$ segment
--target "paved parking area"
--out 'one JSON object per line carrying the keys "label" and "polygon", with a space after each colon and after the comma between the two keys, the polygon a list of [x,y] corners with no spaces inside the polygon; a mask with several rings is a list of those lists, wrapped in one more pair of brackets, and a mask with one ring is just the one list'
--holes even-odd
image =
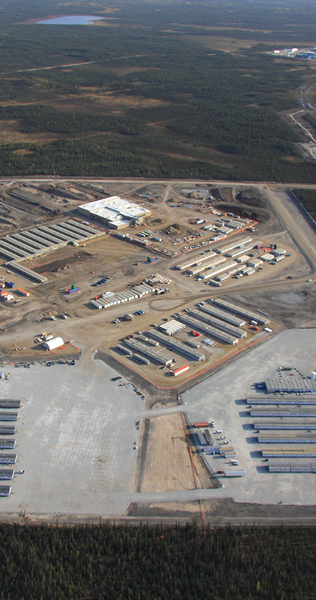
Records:
{"label": "paved parking area", "polygon": [[[275,375],[278,366],[294,366],[305,375],[309,375],[316,365],[315,329],[298,329],[284,331],[264,344],[227,366],[219,372],[182,395],[182,399],[189,418],[192,422],[206,420],[215,422],[215,430],[222,429],[223,433],[215,436],[217,440],[222,434],[236,450],[240,468],[245,468],[247,473],[246,477],[229,479],[222,477],[221,481],[225,488],[225,496],[230,497],[239,502],[279,503],[290,504],[296,503],[307,504],[315,504],[315,486],[313,474],[279,474],[269,473],[259,452],[261,445],[256,442],[252,425],[253,419],[246,415],[246,405],[242,400],[248,395],[255,395],[253,384]],[[224,470],[229,467],[229,460],[216,456],[208,457],[213,471]],[[309,459],[291,459],[292,462],[309,462]],[[286,462],[286,459],[271,459],[268,461]]]}
{"label": "paved parking area", "polygon": [[117,374],[100,361],[93,361],[88,356],[74,366],[58,365],[50,367],[35,365],[30,368],[18,368],[10,367],[2,370],[12,372],[10,381],[0,380],[0,397],[21,399],[23,403],[16,426],[16,451],[18,460],[14,470],[25,469],[24,475],[16,475],[12,482],[12,493],[10,497],[0,499],[1,513],[13,513],[24,509],[27,514],[97,514],[119,515],[127,507],[132,489],[137,451],[132,449],[139,433],[135,426],[135,421],[144,404],[140,397],[132,390],[109,380]]}

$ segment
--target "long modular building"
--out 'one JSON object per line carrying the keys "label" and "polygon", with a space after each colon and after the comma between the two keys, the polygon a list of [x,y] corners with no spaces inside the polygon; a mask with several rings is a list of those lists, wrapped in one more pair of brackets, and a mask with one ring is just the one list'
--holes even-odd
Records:
{"label": "long modular building", "polygon": [[209,305],[205,306],[199,305],[199,310],[211,315],[212,315],[237,327],[241,327],[245,325],[246,322],[234,316],[228,312],[217,307],[215,307],[211,302]]}
{"label": "long modular building", "polygon": [[309,445],[306,447],[302,447],[298,448],[294,446],[290,448],[282,448],[274,447],[262,448],[261,451],[262,456],[266,458],[311,458],[316,458],[316,449]]}
{"label": "long modular building", "polygon": [[305,444],[316,444],[316,433],[297,433],[293,432],[287,433],[278,433],[268,432],[257,435],[257,439],[259,443],[275,443],[298,444],[296,443]]}
{"label": "long modular building", "polygon": [[276,473],[316,473],[316,462],[314,463],[303,464],[295,463],[287,463],[268,465],[269,472]]}
{"label": "long modular building", "polygon": [[18,417],[18,413],[16,412],[0,412],[0,421],[16,421]]}
{"label": "long modular building", "polygon": [[9,480],[13,479],[14,474],[14,470],[12,469],[0,469],[0,480]]}
{"label": "long modular building", "polygon": [[135,340],[129,340],[127,339],[123,341],[128,347],[137,352],[160,364],[167,366],[172,364],[172,359],[154,350]]}
{"label": "long modular building", "polygon": [[203,263],[203,262],[208,260],[216,256],[216,252],[210,252],[202,256],[201,255],[190,261],[182,264],[176,265],[175,269],[180,270],[185,270],[190,268],[190,267],[198,265]]}
{"label": "long modular building", "polygon": [[0,464],[15,464],[17,460],[17,455],[15,454],[6,454],[0,453]]}
{"label": "long modular building", "polygon": [[0,424],[0,435],[14,435],[16,432],[15,426],[11,426],[5,425]]}
{"label": "long modular building", "polygon": [[227,244],[223,247],[215,248],[214,251],[220,254],[224,254],[229,252],[237,248],[240,248],[246,244],[248,244],[252,241],[252,237],[246,237],[246,238]]}
{"label": "long modular building", "polygon": [[270,322],[268,318],[264,316],[253,311],[250,311],[241,307],[221,299],[220,298],[212,299],[211,300],[215,305],[234,313],[238,314],[250,320],[255,320],[262,325],[266,325]]}
{"label": "long modular building", "polygon": [[288,418],[277,417],[272,422],[271,419],[267,420],[263,420],[257,419],[253,422],[254,429],[261,431],[266,430],[304,430],[309,431],[316,430],[316,418],[304,419],[300,419],[299,421]]}
{"label": "long modular building", "polygon": [[190,312],[191,317],[197,318],[208,324],[234,336],[239,338],[243,338],[247,337],[247,332],[239,328],[232,325],[227,324],[213,316],[208,316],[204,314],[199,310],[194,310]]}
{"label": "long modular building", "polygon": [[199,351],[192,348],[189,348],[183,343],[173,337],[166,337],[166,335],[160,332],[155,329],[148,330],[148,335],[153,338],[171,348],[177,352],[187,357],[197,361],[202,361],[206,359],[205,354]]}
{"label": "long modular building", "polygon": [[268,393],[308,393],[316,394],[316,381],[311,379],[304,379],[293,377],[289,377],[284,379],[267,379],[265,382],[266,389]]}
{"label": "long modular building", "polygon": [[225,343],[234,345],[238,343],[238,338],[234,337],[231,335],[221,330],[204,323],[199,320],[188,315],[182,315],[176,318],[180,321],[191,327],[192,329],[196,330],[201,331],[212,337],[214,337]]}
{"label": "long modular building", "polygon": [[47,278],[45,276],[38,273],[30,269],[29,269],[23,265],[23,266],[18,262],[14,260],[13,261],[6,263],[6,267],[22,276],[23,277],[28,279],[37,283],[43,283],[47,282]]}
{"label": "long modular building", "polygon": [[0,448],[1,450],[6,449],[11,449],[15,448],[16,444],[16,440],[11,438],[0,438]]}
{"label": "long modular building", "polygon": [[312,417],[316,418],[316,407],[294,407],[283,407],[251,408],[249,414],[253,417],[292,417],[307,418]]}
{"label": "long modular building", "polygon": [[206,280],[212,278],[225,271],[227,271],[233,268],[238,266],[236,262],[232,260],[226,262],[220,266],[216,266],[210,270],[209,270],[205,273],[200,275],[201,278]]}
{"label": "long modular building", "polygon": [[267,395],[265,396],[257,396],[255,397],[251,396],[247,397],[246,401],[248,405],[298,405],[302,406],[307,405],[316,405],[316,398],[314,395],[300,396],[296,398],[290,395],[278,396],[274,396]]}
{"label": "long modular building", "polygon": [[215,267],[215,266],[225,262],[227,259],[224,257],[219,256],[214,253],[212,253],[215,254],[215,258],[211,258],[206,262],[202,264],[187,270],[188,274],[193,275],[199,274],[200,273],[208,269]]}
{"label": "long modular building", "polygon": [[5,409],[12,408],[17,409],[21,407],[21,402],[20,400],[6,399],[0,399],[0,407],[1,409]]}
{"label": "long modular building", "polygon": [[247,254],[249,252],[253,249],[253,244],[248,244],[250,245],[241,246],[243,247],[231,251],[227,253],[227,257],[234,259],[239,256],[243,254]]}

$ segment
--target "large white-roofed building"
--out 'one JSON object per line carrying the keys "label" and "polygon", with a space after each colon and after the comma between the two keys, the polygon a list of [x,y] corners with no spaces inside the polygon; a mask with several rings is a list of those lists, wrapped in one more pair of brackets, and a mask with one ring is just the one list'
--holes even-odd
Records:
{"label": "large white-roofed building", "polygon": [[139,224],[152,213],[151,211],[143,207],[117,196],[113,196],[105,199],[101,199],[78,207],[79,212],[89,218],[101,221],[111,228],[117,229],[121,229],[130,225],[131,224]]}

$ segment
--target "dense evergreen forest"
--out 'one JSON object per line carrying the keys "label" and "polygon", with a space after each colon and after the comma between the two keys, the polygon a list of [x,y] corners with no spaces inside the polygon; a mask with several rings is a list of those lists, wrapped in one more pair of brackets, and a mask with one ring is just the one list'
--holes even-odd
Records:
{"label": "dense evergreen forest", "polygon": [[[309,61],[297,61],[294,67],[287,59],[278,59],[262,51],[274,48],[275,43],[298,45],[315,43],[316,7],[314,2],[302,1],[299,8],[293,0],[275,3],[259,0],[252,2],[211,1],[207,3],[139,2],[113,3],[78,1],[61,4],[54,1],[0,0],[0,175],[129,176],[315,182],[316,164],[302,159],[294,142],[304,140],[280,118],[279,112],[298,106],[298,90],[303,81],[314,76],[314,70]],[[61,14],[95,14],[106,18],[92,26],[35,25],[34,20]]]}
{"label": "dense evergreen forest", "polygon": [[204,535],[195,524],[184,527],[142,526],[135,527],[103,525],[96,527],[61,527],[0,525],[1,577],[0,600],[106,600],[242,600],[311,600],[315,598],[316,578],[314,565],[316,545],[314,528],[259,527],[207,529]]}
{"label": "dense evergreen forest", "polygon": [[300,201],[303,205],[306,210],[308,211],[312,218],[316,221],[316,190],[300,189],[295,189],[294,192],[296,196]]}

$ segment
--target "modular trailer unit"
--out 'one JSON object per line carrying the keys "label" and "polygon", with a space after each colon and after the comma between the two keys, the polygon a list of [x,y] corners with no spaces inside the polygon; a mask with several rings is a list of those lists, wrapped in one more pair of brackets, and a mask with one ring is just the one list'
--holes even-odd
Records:
{"label": "modular trailer unit", "polygon": [[90,237],[99,236],[104,234],[104,232],[99,231],[101,230],[96,230],[92,227],[86,225],[81,222],[73,220],[74,219],[69,219],[68,223],[81,231],[85,232],[85,233],[90,235]]}
{"label": "modular trailer unit", "polygon": [[12,240],[14,240],[18,242],[23,242],[21,243],[26,244],[30,247],[30,251],[39,250],[43,251],[43,247],[32,240],[31,240],[24,236],[24,232],[19,233],[21,234],[13,234],[10,236]]}
{"label": "modular trailer unit", "polygon": [[227,324],[213,316],[207,316],[203,314],[200,310],[195,310],[190,313],[195,319],[195,317],[209,324],[210,325],[215,327],[236,337],[241,338],[246,338],[248,333],[240,328]]}
{"label": "modular trailer unit", "polygon": [[22,231],[21,234],[26,240],[29,239],[34,244],[44,251],[49,251],[50,247],[49,243],[45,240],[44,240],[39,236],[34,233],[32,233],[32,230]]}
{"label": "modular trailer unit", "polygon": [[248,310],[221,299],[220,298],[212,299],[211,300],[215,305],[232,312],[239,314],[244,317],[251,320],[255,320],[261,325],[268,325],[270,321],[268,318],[262,316],[257,313]]}
{"label": "modular trailer unit", "polygon": [[243,327],[246,323],[245,321],[238,318],[226,311],[214,306],[210,301],[207,301],[211,303],[206,306],[201,306],[201,304],[198,305],[200,311],[204,312],[208,314],[212,315],[237,327]]}
{"label": "modular trailer unit", "polygon": [[12,246],[12,250],[15,252],[19,250],[25,251],[28,257],[32,256],[36,256],[42,253],[40,252],[20,241],[12,238],[10,237],[5,237],[4,240],[7,243],[11,246]]}
{"label": "modular trailer unit", "polygon": [[0,486],[0,497],[8,497],[10,495],[11,491],[11,486]]}
{"label": "modular trailer unit", "polygon": [[238,339],[227,333],[221,330],[211,326],[187,315],[182,315],[179,317],[177,317],[179,320],[195,330],[201,331],[212,337],[214,337],[225,343],[235,345],[238,343]]}
{"label": "modular trailer unit", "polygon": [[55,235],[55,237],[60,238],[63,240],[68,242],[77,241],[81,238],[71,232],[65,231],[63,228],[58,225],[53,225],[49,228],[51,233],[51,235]]}
{"label": "modular trailer unit", "polygon": [[150,361],[146,358],[136,353],[134,353],[133,357],[139,362],[143,364],[148,365],[150,364]]}
{"label": "modular trailer unit", "polygon": [[252,268],[258,268],[261,264],[262,266],[262,261],[259,259],[254,259],[256,258],[252,259],[247,262],[247,266],[251,267]]}
{"label": "modular trailer unit", "polygon": [[172,371],[172,375],[176,377],[179,376],[190,369],[189,365],[185,365],[185,366],[179,368]]}
{"label": "modular trailer unit", "polygon": [[203,432],[198,431],[195,433],[198,443],[198,445],[203,446],[207,445],[207,441],[205,437]]}
{"label": "modular trailer unit", "polygon": [[82,231],[74,226],[66,222],[60,222],[59,225],[62,229],[65,229],[66,235],[68,232],[73,233],[80,238],[82,241],[87,239],[91,236],[87,236],[87,234]]}
{"label": "modular trailer unit", "polygon": [[6,260],[7,259],[9,259],[11,261],[20,260],[21,257],[20,257],[16,254],[5,249],[6,248],[1,247],[1,243],[0,246],[0,255],[4,256]]}
{"label": "modular trailer unit", "polygon": [[91,302],[89,303],[93,306],[98,309],[102,309],[103,308],[103,304],[98,300],[94,300],[90,301]]}
{"label": "modular trailer unit", "polygon": [[15,258],[17,260],[22,260],[28,257],[30,255],[29,254],[15,247],[12,247],[12,245],[8,243],[3,239],[2,239],[0,243],[0,249],[4,249],[5,251],[9,251]]}
{"label": "modular trailer unit", "polygon": [[132,351],[119,344],[118,344],[114,347],[118,350],[124,354],[131,356],[133,354]]}
{"label": "modular trailer unit", "polygon": [[45,276],[35,272],[22,265],[15,261],[13,261],[6,264],[6,267],[11,269],[16,272],[23,277],[31,280],[36,282],[37,283],[43,283],[47,282],[47,278]]}
{"label": "modular trailer unit", "polygon": [[171,348],[175,351],[187,357],[197,361],[202,361],[206,359],[205,354],[199,351],[194,349],[190,349],[183,343],[176,339],[172,337],[166,338],[164,334],[160,332],[155,329],[148,330],[148,335],[159,341],[161,343],[166,345]]}

